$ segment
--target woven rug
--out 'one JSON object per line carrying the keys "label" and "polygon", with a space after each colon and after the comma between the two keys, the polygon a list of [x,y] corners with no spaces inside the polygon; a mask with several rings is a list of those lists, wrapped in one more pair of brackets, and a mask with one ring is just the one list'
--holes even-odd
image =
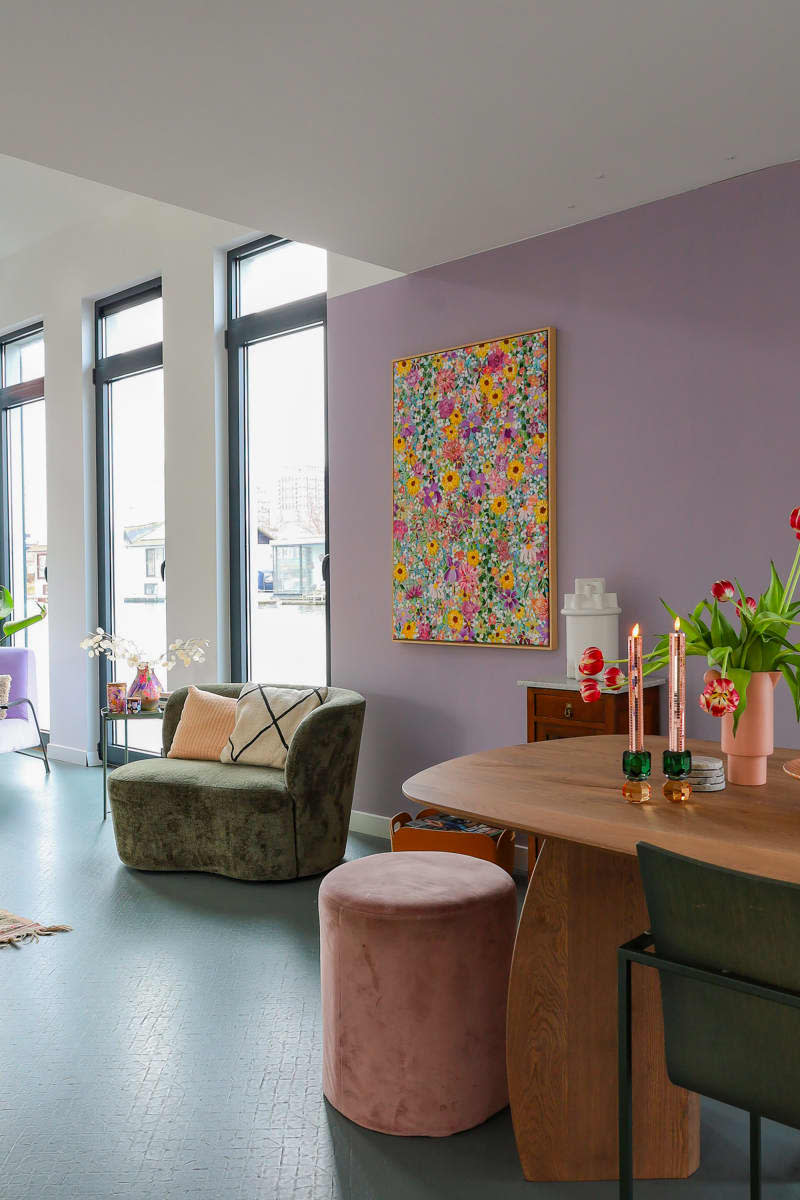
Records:
{"label": "woven rug", "polygon": [[10,946],[20,946],[23,942],[38,941],[40,936],[48,936],[55,933],[71,931],[71,927],[64,924],[45,926],[38,923],[15,915],[5,910],[0,909],[0,949]]}

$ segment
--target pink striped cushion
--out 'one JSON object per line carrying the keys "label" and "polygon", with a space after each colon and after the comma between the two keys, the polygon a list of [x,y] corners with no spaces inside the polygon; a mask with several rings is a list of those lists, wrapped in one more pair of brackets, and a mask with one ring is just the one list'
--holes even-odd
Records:
{"label": "pink striped cushion", "polygon": [[236,699],[205,692],[191,685],[167,757],[186,759],[219,761],[220,755],[233,730],[236,716]]}

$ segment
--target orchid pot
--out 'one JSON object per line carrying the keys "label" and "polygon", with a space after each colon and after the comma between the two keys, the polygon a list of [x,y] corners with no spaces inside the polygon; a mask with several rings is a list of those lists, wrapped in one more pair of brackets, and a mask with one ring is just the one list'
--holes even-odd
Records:
{"label": "orchid pot", "polygon": [[185,667],[204,662],[209,643],[207,639],[175,639],[160,657],[148,659],[147,653],[130,640],[107,632],[100,627],[93,633],[88,635],[80,644],[91,658],[103,656],[118,663],[124,662],[135,671],[135,676],[128,690],[128,698],[139,697],[142,711],[153,711],[157,709],[163,686],[156,673],[156,667],[169,671],[179,662]]}

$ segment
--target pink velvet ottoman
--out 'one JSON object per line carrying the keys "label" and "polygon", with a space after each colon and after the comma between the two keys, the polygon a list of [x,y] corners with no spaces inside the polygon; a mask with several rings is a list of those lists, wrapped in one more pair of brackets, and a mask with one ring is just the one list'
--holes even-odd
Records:
{"label": "pink velvet ottoman", "polygon": [[436,852],[373,855],[340,865],[323,880],[319,894],[323,1023],[323,1091],[334,1107],[361,1126],[388,1134],[445,1136],[477,1125],[508,1104],[505,1058],[506,993],[516,924],[516,888],[508,874],[496,865],[467,856]]}

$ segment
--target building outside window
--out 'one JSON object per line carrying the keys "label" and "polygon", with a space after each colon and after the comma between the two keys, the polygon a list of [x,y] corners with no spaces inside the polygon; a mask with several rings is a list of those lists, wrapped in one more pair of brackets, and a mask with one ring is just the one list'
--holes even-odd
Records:
{"label": "building outside window", "polygon": [[325,682],[329,674],[328,660],[325,341],[326,301],[326,255],[322,250],[277,238],[267,238],[229,254],[229,371],[232,577],[232,658],[234,677],[313,683]]}
{"label": "building outside window", "polygon": [[[98,480],[99,613],[101,627],[139,646],[144,660],[154,660],[166,650],[166,577],[162,567],[166,542],[164,472],[163,316],[160,281],[155,281],[101,301],[96,305],[96,385],[98,460],[102,465]],[[130,725],[131,745],[138,750],[153,753],[160,752],[160,730],[155,722],[137,722]],[[135,670],[125,662],[112,663],[101,657],[101,694],[107,680],[131,682]]]}

